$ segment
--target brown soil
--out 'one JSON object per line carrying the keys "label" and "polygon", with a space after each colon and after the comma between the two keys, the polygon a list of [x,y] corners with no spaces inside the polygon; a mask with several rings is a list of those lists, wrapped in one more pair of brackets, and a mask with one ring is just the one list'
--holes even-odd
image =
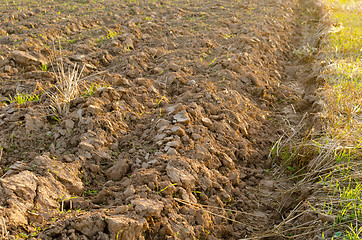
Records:
{"label": "brown soil", "polygon": [[[275,181],[271,173],[275,166],[269,156],[270,149],[286,130],[286,122],[291,126],[296,126],[306,111],[318,109],[317,99],[311,94],[313,87],[306,91],[306,86],[314,86],[316,70],[304,59],[298,59],[293,51],[303,44],[307,31],[303,18],[306,5],[303,1],[220,0],[216,1],[179,0],[135,1],[127,0],[19,1],[0,5],[0,102],[0,218],[3,238],[60,239],[232,239],[255,238],[271,229],[281,221],[284,213],[290,209],[298,196],[285,202],[280,194],[288,187],[288,182]],[[83,66],[80,94],[61,115],[55,113],[51,96],[60,95],[57,89],[60,57],[66,71],[71,71],[76,64]],[[10,103],[9,97],[18,94],[40,94],[40,100],[22,104]],[[94,91],[85,90],[93,87]]]}

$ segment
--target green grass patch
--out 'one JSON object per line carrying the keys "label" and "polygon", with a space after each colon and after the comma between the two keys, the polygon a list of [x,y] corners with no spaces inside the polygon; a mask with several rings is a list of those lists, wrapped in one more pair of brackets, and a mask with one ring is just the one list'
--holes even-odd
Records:
{"label": "green grass patch", "polygon": [[95,95],[96,91],[101,88],[105,88],[110,87],[110,86],[104,83],[103,84],[97,83],[93,83],[89,86],[84,85],[84,86],[86,89],[87,90],[83,91],[82,96],[86,97],[90,97]]}
{"label": "green grass patch", "polygon": [[327,78],[327,84],[321,92],[321,96],[325,104],[320,116],[324,119],[324,132],[322,136],[315,140],[317,151],[321,152],[325,149],[330,149],[329,160],[324,160],[329,163],[330,170],[318,175],[324,185],[319,198],[311,206],[318,212],[332,216],[336,219],[334,223],[330,223],[329,227],[334,233],[332,239],[341,239],[348,240],[361,239],[362,233],[362,184],[361,179],[362,173],[361,169],[362,149],[362,26],[362,1],[352,0],[325,0],[331,26],[325,48],[327,55],[327,66],[324,73]]}
{"label": "green grass patch", "polygon": [[334,139],[339,139],[344,142],[344,146],[351,148],[358,146],[362,143],[362,137],[361,133],[362,125],[362,1],[350,0],[326,0],[326,7],[330,14],[330,21],[332,21],[332,26],[326,48],[329,65],[326,69],[326,75],[329,76],[327,85],[322,94],[326,104],[323,115],[327,121],[327,133]]}
{"label": "green grass patch", "polygon": [[20,105],[30,101],[39,101],[39,96],[37,94],[31,95],[23,93],[18,93],[13,97],[9,96],[8,101],[11,103],[15,102],[19,104]]}

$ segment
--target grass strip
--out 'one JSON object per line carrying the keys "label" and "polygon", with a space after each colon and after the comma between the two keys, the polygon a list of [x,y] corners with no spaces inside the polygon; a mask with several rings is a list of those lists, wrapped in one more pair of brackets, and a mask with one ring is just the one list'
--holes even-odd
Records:
{"label": "grass strip", "polygon": [[326,148],[332,148],[333,153],[329,158],[334,159],[328,163],[336,166],[331,171],[318,174],[321,187],[318,194],[314,193],[315,198],[310,202],[310,206],[314,211],[329,217],[322,234],[322,239],[338,239],[351,240],[362,239],[362,173],[361,169],[362,159],[362,34],[362,1],[356,0],[325,0],[325,5],[329,20],[330,28],[326,44],[323,50],[327,53],[325,72],[327,83],[321,92],[321,97],[324,102],[324,107],[320,115],[324,123],[323,135],[314,140],[314,145],[320,153]]}
{"label": "grass strip", "polygon": [[[302,195],[312,189],[312,193],[309,197],[303,198],[283,222],[280,227],[284,232],[278,236],[290,239],[330,239],[353,240],[362,239],[362,0],[322,0],[327,14],[322,20],[324,28],[329,30],[323,45],[319,51],[326,53],[323,62],[324,70],[321,76],[325,79],[326,83],[318,92],[322,109],[318,114],[322,128],[320,130],[309,129],[302,140],[297,135],[298,127],[287,140],[281,139],[274,145],[271,151],[271,157],[275,156],[282,161],[281,168],[292,174],[291,179],[296,185],[284,195]],[[304,122],[303,118],[300,124],[302,130]]]}

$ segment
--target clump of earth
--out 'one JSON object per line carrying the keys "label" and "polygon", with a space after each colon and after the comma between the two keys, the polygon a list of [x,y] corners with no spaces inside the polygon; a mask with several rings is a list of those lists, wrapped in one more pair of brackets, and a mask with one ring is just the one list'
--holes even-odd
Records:
{"label": "clump of earth", "polygon": [[[94,240],[123,239],[238,239],[256,236],[271,229],[282,220],[279,205],[281,185],[270,173],[273,163],[269,155],[271,148],[281,135],[283,113],[278,112],[281,106],[292,105],[294,113],[301,112],[317,99],[299,93],[286,83],[300,74],[292,49],[301,35],[297,1],[221,0],[208,2],[191,0],[127,1],[123,0],[87,1],[17,1],[1,4],[0,36],[0,214],[3,236],[10,239],[90,239]],[[61,85],[63,76],[73,76],[78,85]],[[68,86],[75,91],[68,100],[64,100]],[[28,100],[23,103],[13,100],[22,96]]]}

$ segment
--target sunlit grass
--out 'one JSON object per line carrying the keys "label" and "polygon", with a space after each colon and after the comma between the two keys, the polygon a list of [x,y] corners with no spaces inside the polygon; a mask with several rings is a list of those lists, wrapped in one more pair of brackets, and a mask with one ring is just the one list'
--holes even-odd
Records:
{"label": "sunlit grass", "polygon": [[[308,207],[301,205],[284,220],[286,224],[292,217],[297,218],[296,214],[314,213],[318,216],[328,216],[328,222],[320,218],[318,220],[323,222],[323,226],[315,225],[315,220],[296,222],[294,228],[289,226],[283,231],[295,234],[294,238],[305,239],[306,234],[316,234],[321,239],[330,239],[353,240],[362,239],[362,0],[325,0],[325,9],[328,14],[326,27],[329,26],[329,31],[321,50],[326,53],[323,74],[326,84],[318,91],[321,102],[322,109],[319,113],[321,131],[309,130],[304,139],[297,139],[292,135],[286,140],[277,142],[271,152],[271,156],[276,155],[282,162],[285,169],[295,168],[292,179],[298,179],[295,186],[290,192],[301,190],[305,185],[322,186],[316,188],[312,196],[308,200]],[[296,55],[306,53],[305,48],[295,52]],[[296,131],[305,125],[303,118]],[[294,232],[299,228],[305,229],[304,233]]]}
{"label": "sunlit grass", "polygon": [[323,148],[330,141],[336,142],[333,150],[334,166],[344,166],[340,169],[336,167],[325,177],[320,176],[327,187],[316,201],[313,207],[316,211],[336,217],[336,221],[329,226],[335,233],[332,239],[362,239],[362,186],[361,179],[362,173],[361,169],[362,147],[362,27],[362,1],[346,0],[326,0],[326,5],[332,25],[325,49],[327,56],[328,65],[325,69],[327,84],[323,90],[321,96],[325,104],[324,108],[321,113],[321,117],[325,119],[324,126],[324,135],[318,140]]}
{"label": "sunlit grass", "polygon": [[323,112],[324,117],[327,119],[327,132],[333,138],[337,137],[343,140],[347,140],[348,144],[357,145],[361,144],[362,112],[362,18],[362,2],[351,0],[327,0],[326,4],[330,14],[330,21],[332,21],[333,26],[330,32],[329,39],[326,49],[328,56],[329,65],[326,69],[326,75],[331,76],[327,79],[328,84],[323,93],[325,100],[326,106]]}
{"label": "sunlit grass", "polygon": [[11,104],[12,103],[14,102],[19,104],[19,105],[23,104],[27,102],[34,101],[39,101],[39,96],[36,94],[32,95],[23,93],[18,93],[13,97],[9,96],[8,100]]}
{"label": "sunlit grass", "polygon": [[358,1],[346,0],[345,1],[327,0],[327,4],[330,14],[330,19],[334,24],[331,33],[330,37],[329,50],[339,58],[341,54],[346,56],[344,57],[360,58],[362,55],[362,1]]}

